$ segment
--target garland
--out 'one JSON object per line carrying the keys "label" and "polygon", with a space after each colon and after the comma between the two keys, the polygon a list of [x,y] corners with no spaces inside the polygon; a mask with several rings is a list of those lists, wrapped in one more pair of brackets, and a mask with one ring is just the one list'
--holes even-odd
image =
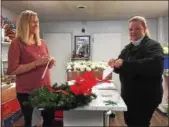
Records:
{"label": "garland", "polygon": [[96,98],[96,95],[92,93],[89,95],[83,96],[85,95],[77,95],[73,94],[70,90],[70,85],[69,87],[68,83],[60,85],[62,86],[57,86],[57,83],[55,83],[52,88],[54,90],[63,90],[67,93],[66,94],[62,92],[55,93],[50,91],[49,88],[45,87],[38,89],[32,92],[30,98],[30,103],[33,107],[37,106],[36,107],[45,109],[46,108],[55,108],[59,110],[67,110],[86,105],[91,102],[92,99]]}

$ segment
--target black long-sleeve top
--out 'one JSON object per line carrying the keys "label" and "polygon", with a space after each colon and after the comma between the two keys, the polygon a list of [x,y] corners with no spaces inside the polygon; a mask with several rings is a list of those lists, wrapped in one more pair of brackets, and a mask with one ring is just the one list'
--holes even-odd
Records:
{"label": "black long-sleeve top", "polygon": [[126,46],[125,47],[121,52],[121,53],[118,58],[125,60],[120,68],[115,68],[114,71],[115,73],[119,73],[121,84],[121,92],[122,96],[125,101],[132,101],[136,99],[138,99],[141,101],[147,100],[156,101],[161,101],[163,91],[162,90],[162,80],[163,68],[164,56],[163,51],[161,45],[157,42],[151,39],[147,36],[146,35],[138,46],[136,46],[131,43]]}

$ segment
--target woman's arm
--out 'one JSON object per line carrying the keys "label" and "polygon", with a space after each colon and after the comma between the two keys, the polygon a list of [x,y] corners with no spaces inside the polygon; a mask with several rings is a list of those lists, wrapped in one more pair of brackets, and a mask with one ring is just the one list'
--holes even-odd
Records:
{"label": "woman's arm", "polygon": [[[50,62],[48,68],[51,69],[54,65],[55,67],[56,61],[54,57],[50,57]],[[45,46],[47,53],[48,56],[50,56],[48,48],[44,40],[43,41],[43,42]]]}
{"label": "woman's arm", "polygon": [[48,59],[49,58],[39,58],[39,59],[34,61],[27,64],[20,64],[21,52],[21,50],[17,41],[18,40],[13,40],[9,48],[8,53],[8,65],[7,74],[10,75],[17,75],[25,73],[30,71],[36,68],[36,67],[44,64],[47,63]]}

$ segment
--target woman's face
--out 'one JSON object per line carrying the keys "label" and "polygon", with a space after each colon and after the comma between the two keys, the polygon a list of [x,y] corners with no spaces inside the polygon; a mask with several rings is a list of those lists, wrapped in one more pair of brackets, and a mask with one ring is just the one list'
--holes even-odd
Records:
{"label": "woman's face", "polygon": [[39,21],[37,16],[32,16],[30,19],[29,26],[30,34],[34,34],[38,32],[39,28]]}
{"label": "woman's face", "polygon": [[139,39],[145,35],[145,32],[146,30],[142,25],[140,21],[133,21],[129,23],[129,30],[130,40],[135,41],[139,40]]}

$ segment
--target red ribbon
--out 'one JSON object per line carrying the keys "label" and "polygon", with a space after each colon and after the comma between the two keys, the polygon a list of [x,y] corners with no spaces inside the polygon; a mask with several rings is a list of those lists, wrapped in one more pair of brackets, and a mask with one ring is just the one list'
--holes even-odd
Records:
{"label": "red ribbon", "polygon": [[102,82],[110,82],[110,81],[106,79],[102,80],[101,78],[96,78],[93,71],[89,71],[91,72],[87,72],[80,76],[76,78],[75,84],[70,86],[70,90],[76,95],[91,95],[91,91],[92,87],[96,85],[97,83]]}
{"label": "red ribbon", "polygon": [[[70,86],[70,88],[71,92],[72,92],[76,95],[91,95],[91,93],[93,86],[95,86],[97,83],[102,82],[106,82],[110,83],[110,81],[106,79],[102,80],[101,78],[96,78],[93,71],[89,71],[91,72],[82,73],[84,74],[76,78],[75,83],[75,84]],[[69,94],[64,90],[56,90],[51,87],[52,86],[46,85],[44,86],[47,87],[49,91],[56,93],[58,93]],[[45,84],[44,80],[41,80],[41,84]]]}

